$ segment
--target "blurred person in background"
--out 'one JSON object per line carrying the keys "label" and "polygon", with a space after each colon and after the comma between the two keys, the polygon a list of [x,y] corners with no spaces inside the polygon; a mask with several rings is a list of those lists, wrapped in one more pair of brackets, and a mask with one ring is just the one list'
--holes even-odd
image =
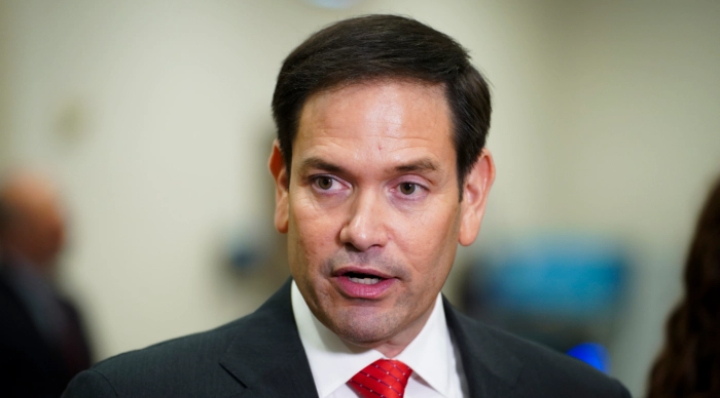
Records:
{"label": "blurred person in background", "polygon": [[65,397],[279,397],[388,398],[409,397],[556,398],[560,397],[621,398],[630,396],[622,385],[579,361],[491,328],[460,314],[439,294],[453,264],[458,244],[470,245],[477,236],[495,171],[491,153],[484,147],[492,110],[487,82],[471,64],[466,50],[451,38],[413,19],[387,15],[373,15],[340,21],[312,35],[286,58],[279,74],[272,105],[278,132],[268,163],[276,188],[275,228],[287,236],[291,278],[256,312],[222,327],[111,358],[78,375],[69,385]]}
{"label": "blurred person in background", "polygon": [[665,343],[650,373],[647,398],[701,398],[720,397],[720,178],[718,178],[700,214],[685,266],[684,275],[684,294],[679,304],[670,315],[667,322]]}
{"label": "blurred person in background", "polygon": [[52,184],[43,177],[26,172],[10,175],[0,187],[0,397],[58,397],[74,375],[90,366],[90,353],[77,311],[68,301],[60,296],[54,285],[54,275],[56,271],[58,255],[62,250],[65,238],[65,221],[57,193]]}

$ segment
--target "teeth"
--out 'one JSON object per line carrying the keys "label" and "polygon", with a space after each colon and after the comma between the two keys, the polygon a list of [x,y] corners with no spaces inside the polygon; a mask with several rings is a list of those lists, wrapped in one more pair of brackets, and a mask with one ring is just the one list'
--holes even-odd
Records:
{"label": "teeth", "polygon": [[349,280],[355,283],[370,285],[380,282],[380,279],[378,278],[367,277],[365,278],[349,277]]}

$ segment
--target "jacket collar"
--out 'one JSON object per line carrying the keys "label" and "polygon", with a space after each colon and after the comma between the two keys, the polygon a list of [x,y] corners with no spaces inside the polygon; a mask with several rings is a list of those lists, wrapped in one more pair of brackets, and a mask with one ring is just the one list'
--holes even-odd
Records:
{"label": "jacket collar", "polygon": [[489,327],[460,313],[443,297],[443,301],[448,325],[461,354],[464,371],[469,390],[470,397],[505,397],[509,398],[515,396],[512,391],[515,385],[523,365],[521,361],[499,341],[496,335],[497,331],[493,333]]}
{"label": "jacket collar", "polygon": [[242,319],[235,337],[219,363],[247,389],[240,395],[244,398],[257,397],[310,397],[317,398],[317,392],[309,365],[297,331],[292,311],[290,293],[290,279],[277,292],[254,313]]}

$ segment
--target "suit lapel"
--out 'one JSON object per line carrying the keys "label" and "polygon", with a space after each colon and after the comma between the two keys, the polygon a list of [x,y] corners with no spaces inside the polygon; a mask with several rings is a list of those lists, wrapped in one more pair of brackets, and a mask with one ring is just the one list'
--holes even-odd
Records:
{"label": "suit lapel", "polygon": [[485,325],[461,314],[451,306],[447,300],[443,297],[447,323],[461,354],[463,367],[469,390],[470,398],[493,398],[497,397],[510,398],[515,396],[513,390],[522,367],[522,362],[508,350],[490,333]]}
{"label": "suit lapel", "polygon": [[309,365],[297,331],[291,305],[290,290],[290,279],[288,282],[254,313],[245,318],[246,324],[236,336],[219,363],[247,389],[239,396],[246,397],[310,397],[317,398],[317,392]]}

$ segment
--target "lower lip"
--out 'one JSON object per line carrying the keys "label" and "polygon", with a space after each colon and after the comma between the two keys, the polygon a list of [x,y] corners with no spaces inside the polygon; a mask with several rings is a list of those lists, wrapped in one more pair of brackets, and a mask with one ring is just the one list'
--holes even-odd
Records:
{"label": "lower lip", "polygon": [[334,278],[342,293],[348,297],[362,299],[377,299],[391,287],[396,282],[395,278],[384,279],[374,284],[362,284],[351,281],[349,277],[344,276],[340,276]]}

